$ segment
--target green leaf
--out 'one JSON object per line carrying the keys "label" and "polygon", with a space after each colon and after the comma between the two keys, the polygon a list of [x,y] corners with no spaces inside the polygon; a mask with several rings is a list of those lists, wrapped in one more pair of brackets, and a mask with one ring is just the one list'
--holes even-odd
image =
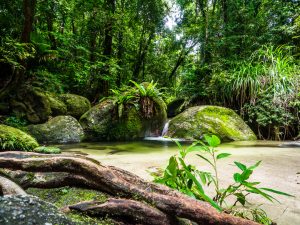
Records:
{"label": "green leaf", "polygon": [[221,142],[219,138],[215,135],[209,136],[210,135],[205,135],[204,137],[207,142],[209,146],[214,147],[215,147],[219,146]]}
{"label": "green leaf", "polygon": [[230,156],[232,154],[226,153],[222,153],[218,154],[216,158],[219,159],[225,158]]}
{"label": "green leaf", "polygon": [[241,181],[241,174],[237,173],[235,173],[233,177],[235,181],[235,182],[240,183]]}
{"label": "green leaf", "polygon": [[261,160],[257,162],[253,165],[248,168],[248,169],[253,170],[259,166],[262,161]]}
{"label": "green leaf", "polygon": [[273,202],[273,200],[277,201],[278,203],[279,201],[270,195],[262,191],[257,188],[247,184],[248,183],[243,183],[243,185],[250,189],[245,190],[248,191],[248,192],[258,194],[262,196],[268,200],[272,202]]}
{"label": "green leaf", "polygon": [[198,193],[204,200],[208,202],[215,208],[219,211],[221,212],[222,210],[222,208],[215,202],[209,197],[205,194],[202,186],[195,176],[190,172],[188,170],[185,163],[184,163],[183,159],[179,158],[180,161],[190,179],[192,179],[195,184],[197,188],[198,189],[196,189]]}
{"label": "green leaf", "polygon": [[176,177],[178,168],[178,164],[175,156],[171,156],[173,157],[170,157],[168,166],[167,167],[165,171],[167,172],[167,174],[173,177]]}
{"label": "green leaf", "polygon": [[242,172],[240,179],[241,177],[241,181],[245,181],[245,180],[249,179],[249,178],[253,172],[253,170],[246,169],[243,173]]}
{"label": "green leaf", "polygon": [[207,181],[206,178],[206,174],[204,173],[199,173],[199,177],[200,177],[202,183],[205,185]]}
{"label": "green leaf", "polygon": [[233,162],[235,163],[235,165],[243,171],[245,171],[247,168],[245,165],[239,162],[235,162],[237,161]]}
{"label": "green leaf", "polygon": [[296,196],[287,193],[272,189],[268,188],[259,188],[270,192],[271,192],[281,195],[283,195],[291,197],[295,197]]}
{"label": "green leaf", "polygon": [[244,194],[240,193],[236,193],[234,194],[237,198],[238,203],[239,202],[244,206],[246,202],[246,198]]}

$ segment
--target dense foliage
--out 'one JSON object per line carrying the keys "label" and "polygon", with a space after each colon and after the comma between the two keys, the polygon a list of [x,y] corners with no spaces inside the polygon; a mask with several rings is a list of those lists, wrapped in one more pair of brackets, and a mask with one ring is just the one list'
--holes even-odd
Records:
{"label": "dense foliage", "polygon": [[69,0],[19,0],[13,1],[3,0],[0,4],[0,99],[11,97],[23,84],[41,87],[45,90],[60,93],[70,92],[84,95],[95,103],[103,97],[113,94],[111,90],[116,90],[126,85],[134,85],[130,80],[139,83],[154,80],[159,88],[165,87],[165,96],[168,101],[178,97],[186,97],[196,103],[208,103],[221,105],[233,108],[244,116],[260,138],[280,139],[296,137],[299,131],[299,78],[300,28],[300,0],[294,0],[132,0]]}

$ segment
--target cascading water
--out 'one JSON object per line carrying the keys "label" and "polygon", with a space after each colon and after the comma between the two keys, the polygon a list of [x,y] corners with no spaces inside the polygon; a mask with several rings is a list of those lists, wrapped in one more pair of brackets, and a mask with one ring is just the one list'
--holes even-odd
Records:
{"label": "cascading water", "polygon": [[162,137],[166,135],[168,131],[169,125],[170,120],[168,120],[165,124],[161,134],[161,138]]}
{"label": "cascading water", "polygon": [[144,140],[151,141],[157,141],[168,142],[172,142],[172,140],[185,141],[184,139],[173,138],[173,139],[168,138],[164,138],[164,137],[168,132],[168,131],[170,120],[168,120],[165,124],[162,131],[160,136],[156,137],[145,137]]}

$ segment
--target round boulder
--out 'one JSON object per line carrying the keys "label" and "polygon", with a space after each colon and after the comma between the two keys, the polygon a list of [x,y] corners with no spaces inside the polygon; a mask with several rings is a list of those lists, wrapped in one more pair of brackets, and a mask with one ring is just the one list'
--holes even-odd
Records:
{"label": "round boulder", "polygon": [[199,139],[202,135],[207,134],[214,134],[220,137],[224,141],[252,140],[256,140],[256,136],[246,123],[232,110],[227,108],[215,106],[196,106],[188,109],[178,115],[171,120],[169,125],[169,129],[167,135],[168,136],[176,138],[183,138],[191,140],[194,139]]}
{"label": "round boulder", "polygon": [[0,150],[7,150],[30,151],[39,146],[37,142],[34,138],[22,131],[16,128],[0,124]]}
{"label": "round boulder", "polygon": [[78,119],[86,112],[91,108],[91,105],[88,99],[82,96],[77,95],[73,94],[61,94],[60,96],[59,94],[59,99],[66,105],[67,109],[67,115],[70,115]]}
{"label": "round boulder", "polygon": [[33,136],[41,143],[75,143],[80,142],[83,138],[84,135],[83,130],[81,126],[76,119],[70,116],[58,116],[51,119],[47,122],[43,124],[31,125],[30,124],[27,128],[29,133]]}
{"label": "round boulder", "polygon": [[112,101],[108,100],[106,100],[97,105],[93,107],[83,115],[82,116],[79,121],[84,131],[86,139],[92,141],[103,140],[107,140],[108,138],[108,131],[113,119],[113,114],[115,106],[115,105]]}

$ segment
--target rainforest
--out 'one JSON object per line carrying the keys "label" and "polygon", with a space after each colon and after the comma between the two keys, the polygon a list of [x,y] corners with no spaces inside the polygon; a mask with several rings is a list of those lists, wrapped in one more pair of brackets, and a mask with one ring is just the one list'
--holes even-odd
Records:
{"label": "rainforest", "polygon": [[300,224],[300,39],[300,0],[17,0],[13,1],[1,0],[0,5],[0,224],[175,224],[194,224],[237,225],[272,224],[287,225]]}

